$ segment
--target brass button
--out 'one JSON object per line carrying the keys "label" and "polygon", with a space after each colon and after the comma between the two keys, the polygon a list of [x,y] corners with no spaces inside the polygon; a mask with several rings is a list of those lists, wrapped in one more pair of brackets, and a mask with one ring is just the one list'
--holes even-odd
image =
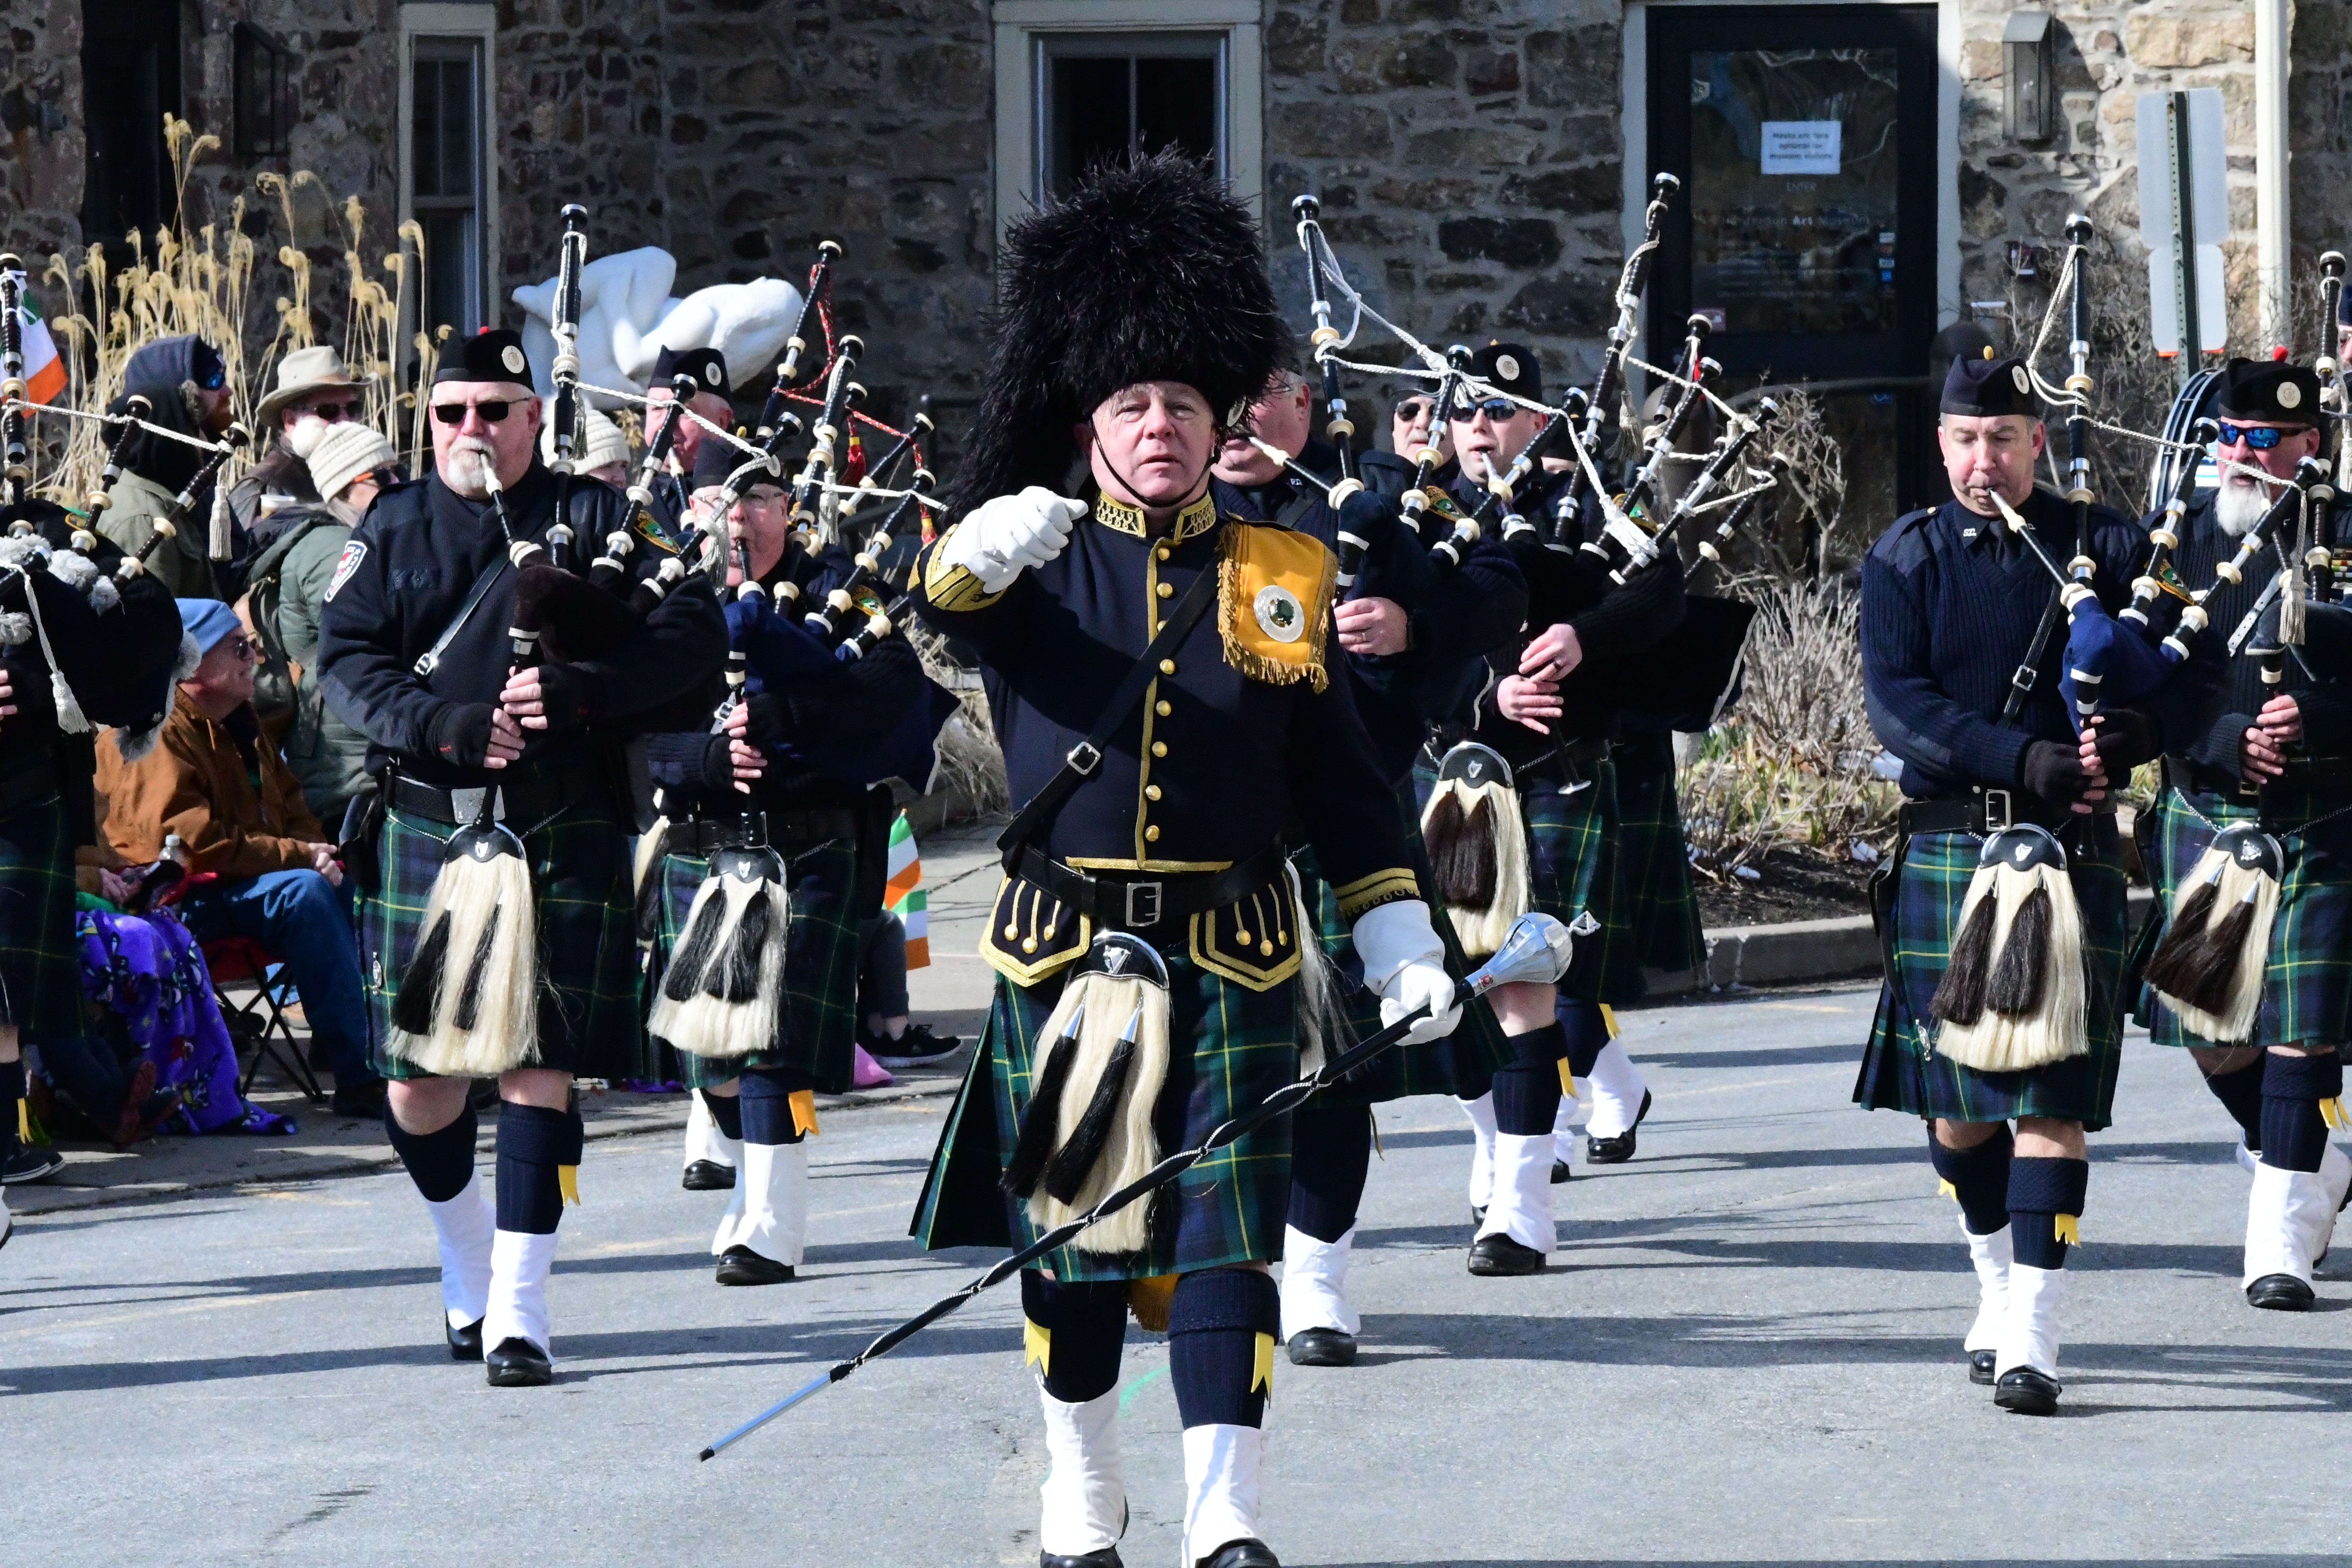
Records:
{"label": "brass button", "polygon": [[1147,799],[1156,803],[1161,799],[1162,794],[1160,787],[1156,784],[1148,784],[1144,792]]}
{"label": "brass button", "polygon": [[1156,559],[1164,562],[1170,559],[1171,552],[1171,548],[1165,544],[1161,544],[1155,549]]}
{"label": "brass button", "polygon": [[1162,675],[1172,675],[1176,673],[1177,668],[1175,662],[1171,659],[1163,658],[1160,663],[1160,670]]}
{"label": "brass button", "polygon": [[1003,940],[1010,941],[1014,940],[1018,934],[1017,924],[1009,922],[1003,929]]}
{"label": "brass button", "polygon": [[1275,951],[1275,942],[1270,940],[1263,940],[1260,944],[1260,950],[1263,956],[1271,956]]}
{"label": "brass button", "polygon": [[1172,584],[1162,581],[1155,586],[1158,596],[1164,599],[1172,596],[1173,591]]}
{"label": "brass button", "polygon": [[1236,941],[1243,949],[1246,949],[1252,942],[1251,933],[1245,929],[1236,931]]}
{"label": "brass button", "polygon": [[1156,758],[1164,758],[1167,754],[1167,747],[1164,742],[1153,742],[1151,748],[1152,755]]}
{"label": "brass button", "polygon": [[1021,944],[1022,950],[1026,953],[1033,953],[1036,952],[1039,944],[1035,937],[1024,939]]}
{"label": "brass button", "polygon": [[1170,702],[1164,699],[1158,700],[1155,704],[1155,712],[1159,715],[1163,717],[1171,714],[1172,710]]}
{"label": "brass button", "polygon": [[1157,825],[1150,825],[1145,831],[1145,837],[1147,842],[1157,842],[1160,836],[1160,827]]}

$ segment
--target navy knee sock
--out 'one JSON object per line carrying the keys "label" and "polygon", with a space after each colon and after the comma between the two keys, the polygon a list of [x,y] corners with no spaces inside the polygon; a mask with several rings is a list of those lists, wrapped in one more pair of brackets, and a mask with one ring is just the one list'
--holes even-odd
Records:
{"label": "navy knee sock", "polygon": [[1534,1030],[1507,1037],[1514,1057],[1514,1064],[1493,1074],[1494,1108],[1498,1132],[1519,1136],[1550,1135],[1562,1093],[1558,1065],[1566,1054],[1565,1030],[1558,1021]]}
{"label": "navy knee sock", "polygon": [[452,1123],[434,1132],[419,1134],[404,1131],[395,1121],[388,1105],[383,1115],[388,1139],[421,1194],[429,1202],[446,1202],[458,1195],[474,1174],[478,1118],[469,1101]]}
{"label": "navy knee sock", "polygon": [[558,1168],[580,1164],[584,1131],[579,1112],[511,1103],[502,1105],[497,1140],[496,1183],[496,1225],[501,1231],[549,1235],[556,1231],[563,1205]]}
{"label": "navy knee sock", "polygon": [[1262,1358],[1270,1364],[1270,1347],[1279,1334],[1280,1308],[1277,1286],[1269,1275],[1251,1268],[1219,1268],[1186,1275],[1177,1282],[1169,1314],[1170,1374],[1184,1427],[1214,1425],[1261,1426],[1270,1390],[1270,1370],[1262,1383],[1258,1374]]}
{"label": "navy knee sock", "polygon": [[1045,1364],[1040,1377],[1045,1394],[1065,1404],[1081,1404],[1108,1393],[1117,1382],[1128,1313],[1125,1281],[1057,1282],[1033,1269],[1020,1273],[1024,1318],[1045,1336]]}
{"label": "navy knee sock", "polygon": [[2343,1092],[2343,1067],[2338,1056],[2291,1056],[2266,1052],[2262,1082],[2262,1162],[2282,1171],[2317,1173],[2327,1142],[2327,1129],[2320,1109],[2322,1102],[2338,1098]]}
{"label": "navy knee sock", "polygon": [[23,1064],[20,1060],[0,1064],[0,1157],[13,1154],[17,1148],[20,1113],[19,1107],[25,1096],[26,1079]]}
{"label": "navy knee sock", "polygon": [[1931,1124],[1929,1134],[1931,1163],[1939,1178],[1952,1185],[1969,1232],[1979,1236],[1992,1235],[2010,1223],[2010,1193],[2013,1137],[2004,1123],[1993,1136],[1971,1149],[1958,1150],[1944,1146],[1936,1137]]}
{"label": "navy knee sock", "polygon": [[2018,1263],[2045,1269],[2063,1268],[2069,1244],[2058,1238],[2059,1221],[2079,1218],[2086,1197],[2088,1161],[2064,1158],[2015,1156],[2011,1160],[2008,1203],[2012,1229],[2014,1260]]}
{"label": "navy knee sock", "polygon": [[740,1077],[740,1103],[741,1136],[746,1142],[770,1146],[790,1145],[802,1142],[803,1137],[791,1110],[791,1097],[796,1092],[813,1089],[814,1080],[806,1074],[782,1069],[746,1069]]}
{"label": "navy knee sock", "polygon": [[1292,1184],[1288,1205],[1288,1225],[1321,1242],[1337,1242],[1355,1223],[1367,1177],[1372,1138],[1370,1113],[1362,1107],[1321,1108],[1311,1101],[1293,1113],[1292,1145]]}
{"label": "navy knee sock", "polygon": [[719,1131],[729,1140],[739,1142],[743,1140],[743,1121],[740,1098],[736,1095],[719,1095],[707,1089],[697,1090]]}
{"label": "navy knee sock", "polygon": [[2266,1059],[2258,1059],[2248,1066],[2228,1073],[2207,1075],[2205,1081],[2210,1092],[2220,1101],[2241,1128],[2248,1151],[2259,1154],[2263,1148],[2263,1109],[2262,1098]]}
{"label": "navy knee sock", "polygon": [[1611,1039],[1600,1004],[1562,998],[1556,1005],[1556,1017],[1565,1032],[1567,1057],[1574,1077],[1589,1078],[1599,1055]]}

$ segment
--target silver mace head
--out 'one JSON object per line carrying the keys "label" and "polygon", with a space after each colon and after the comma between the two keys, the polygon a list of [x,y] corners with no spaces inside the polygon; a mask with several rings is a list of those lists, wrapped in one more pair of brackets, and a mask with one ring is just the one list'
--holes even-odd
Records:
{"label": "silver mace head", "polygon": [[1567,971],[1572,959],[1574,938],[1599,931],[1599,922],[1588,911],[1579,913],[1571,924],[1540,912],[1525,913],[1514,923],[1491,958],[1469,977],[1473,991],[1482,994],[1498,985],[1512,984],[1555,984]]}

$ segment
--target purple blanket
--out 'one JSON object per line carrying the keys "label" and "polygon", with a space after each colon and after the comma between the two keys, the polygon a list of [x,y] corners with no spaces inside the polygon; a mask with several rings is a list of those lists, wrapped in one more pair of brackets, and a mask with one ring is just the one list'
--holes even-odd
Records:
{"label": "purple blanket", "polygon": [[85,996],[121,1016],[131,1040],[156,1068],[157,1089],[176,1091],[179,1104],[164,1125],[167,1130],[196,1133],[225,1131],[264,1135],[293,1133],[295,1121],[253,1105],[239,1095],[236,1052],[215,997],[200,947],[183,924],[166,909],[138,917],[85,909],[77,918]]}

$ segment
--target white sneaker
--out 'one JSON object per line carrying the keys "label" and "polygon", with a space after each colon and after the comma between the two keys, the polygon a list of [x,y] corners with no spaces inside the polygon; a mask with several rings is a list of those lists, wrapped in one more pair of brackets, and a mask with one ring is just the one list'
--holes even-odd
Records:
{"label": "white sneaker", "polygon": [[1074,1404],[1058,1401],[1041,1388],[1050,1468],[1041,1489],[1040,1550],[1045,1553],[1080,1557],[1112,1547],[1125,1532],[1128,1511],[1121,1471],[1118,1424],[1118,1393],[1116,1388],[1090,1401]]}
{"label": "white sneaker", "polygon": [[1263,1428],[1216,1424],[1184,1428],[1183,1438],[1187,1488],[1182,1563],[1195,1564],[1234,1541],[1261,1540],[1257,1521],[1265,1436]]}
{"label": "white sneaker", "polygon": [[1324,1242],[1294,1227],[1286,1227],[1280,1284],[1281,1330],[1285,1341],[1311,1329],[1330,1329],[1353,1337],[1360,1330],[1360,1318],[1345,1296],[1344,1286],[1355,1230],[1353,1226],[1336,1241]]}

